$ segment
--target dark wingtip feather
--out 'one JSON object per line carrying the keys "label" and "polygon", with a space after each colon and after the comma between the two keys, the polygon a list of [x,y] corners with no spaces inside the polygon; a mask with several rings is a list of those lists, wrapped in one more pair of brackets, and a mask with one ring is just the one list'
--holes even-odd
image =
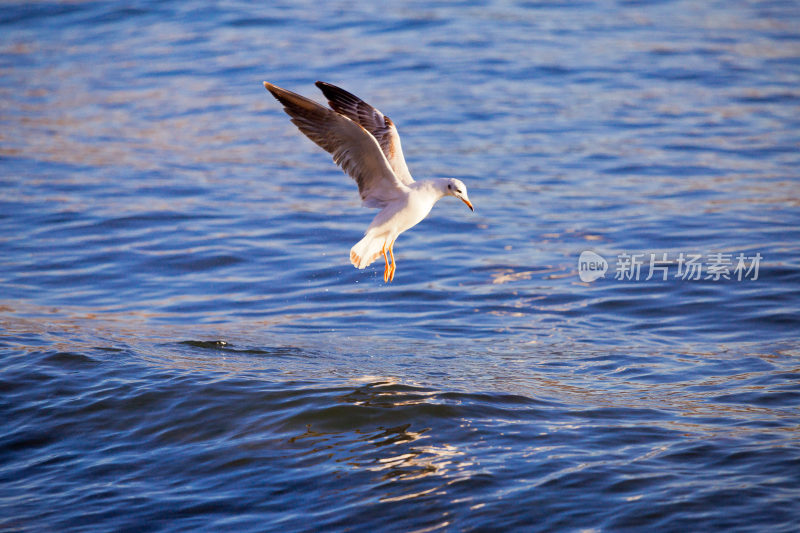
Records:
{"label": "dark wingtip feather", "polygon": [[328,99],[332,106],[336,105],[340,106],[345,103],[353,105],[357,105],[363,101],[361,99],[349,92],[339,87],[329,83],[321,81],[317,81],[315,84],[323,93]]}
{"label": "dark wingtip feather", "polygon": [[266,90],[268,90],[275,98],[283,103],[281,96],[281,89],[278,87],[264,80],[263,84]]}
{"label": "dark wingtip feather", "polygon": [[264,86],[287,110],[291,109],[293,111],[289,114],[308,114],[306,113],[316,114],[323,112],[324,108],[314,101],[296,93],[287,90],[265,81]]}

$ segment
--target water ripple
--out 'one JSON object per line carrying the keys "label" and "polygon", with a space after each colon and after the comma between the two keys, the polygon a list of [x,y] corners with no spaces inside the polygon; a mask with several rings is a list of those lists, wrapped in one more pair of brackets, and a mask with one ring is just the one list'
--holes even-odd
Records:
{"label": "water ripple", "polygon": [[[798,520],[796,496],[800,303],[798,163],[798,8],[787,1],[693,3],[675,0],[610,4],[496,1],[391,5],[279,3],[7,3],[0,16],[0,419],[0,529],[16,531],[386,529],[410,531],[602,529],[793,531]],[[477,212],[444,198],[429,218],[398,240],[396,282],[384,286],[379,265],[360,272],[349,265],[347,252],[372,218],[359,204],[354,184],[294,128],[260,85],[263,78],[316,97],[313,80],[330,80],[376,104],[398,124],[410,168],[418,178],[458,176],[468,184]],[[620,254],[682,253],[763,255],[758,278],[745,280],[618,279],[614,262]],[[578,278],[578,256],[589,249],[610,261],[606,277],[589,283]]]}

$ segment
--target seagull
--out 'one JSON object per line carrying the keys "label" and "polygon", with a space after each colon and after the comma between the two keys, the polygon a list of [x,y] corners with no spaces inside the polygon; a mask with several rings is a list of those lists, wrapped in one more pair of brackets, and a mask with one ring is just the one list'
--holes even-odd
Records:
{"label": "seagull", "polygon": [[453,196],[461,200],[474,212],[465,184],[454,177],[415,181],[409,172],[403,154],[397,129],[389,117],[354,95],[329,83],[317,81],[316,85],[328,100],[330,109],[307,98],[265,81],[264,86],[284,107],[291,120],[305,136],[332,155],[334,162],[356,181],[364,207],[381,209],[368,227],[363,238],[350,249],[350,261],[357,269],[363,269],[382,256],[385,262],[384,283],[393,281],[396,266],[393,251],[393,245],[398,236],[423,220],[438,200],[445,196]]}

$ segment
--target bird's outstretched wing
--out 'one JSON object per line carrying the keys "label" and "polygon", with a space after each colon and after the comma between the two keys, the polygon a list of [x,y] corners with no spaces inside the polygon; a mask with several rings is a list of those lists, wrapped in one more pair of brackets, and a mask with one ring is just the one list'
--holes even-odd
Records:
{"label": "bird's outstretched wing", "polygon": [[406,185],[410,185],[414,181],[408,170],[403,154],[399,135],[393,122],[380,111],[349,92],[326,82],[317,81],[316,85],[328,99],[330,107],[337,112],[358,123],[374,136],[399,180]]}
{"label": "bird's outstretched wing", "polygon": [[356,180],[363,204],[368,207],[382,207],[396,199],[408,189],[395,174],[376,139],[363,126],[340,113],[325,107],[307,98],[276,86],[268,82],[264,82],[265,87],[284,107],[285,111],[299,130],[320,147],[333,155],[334,162]]}

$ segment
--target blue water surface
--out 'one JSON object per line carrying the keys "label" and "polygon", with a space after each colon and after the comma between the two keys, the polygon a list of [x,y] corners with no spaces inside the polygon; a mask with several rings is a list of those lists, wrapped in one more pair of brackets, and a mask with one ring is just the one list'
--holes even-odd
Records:
{"label": "blue water surface", "polygon": [[[0,9],[0,531],[441,531],[518,530],[795,531],[800,519],[800,38],[800,5],[792,1],[496,2],[5,2]],[[418,179],[456,176],[467,184],[476,213],[450,197],[441,200],[427,219],[397,240],[395,283],[384,285],[382,261],[360,272],[347,259],[375,212],[361,207],[355,184],[289,122],[262,79],[322,101],[314,80],[340,85],[378,107],[398,125],[410,171]],[[578,258],[590,250],[608,262],[605,276],[585,282]],[[704,270],[695,278],[683,274],[688,255],[696,255]],[[641,261],[639,275],[625,268],[625,257]],[[735,271],[740,256],[750,270]]]}

